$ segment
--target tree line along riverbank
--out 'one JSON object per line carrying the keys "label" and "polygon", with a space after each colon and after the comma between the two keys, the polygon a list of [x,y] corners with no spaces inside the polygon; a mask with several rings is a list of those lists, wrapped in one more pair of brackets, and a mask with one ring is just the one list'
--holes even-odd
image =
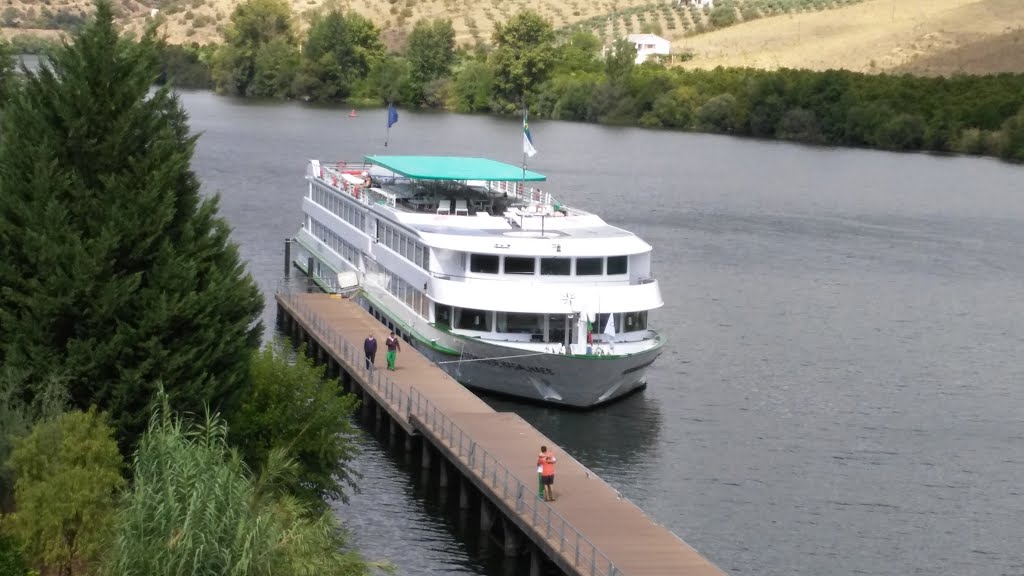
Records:
{"label": "tree line along riverbank", "polygon": [[816,144],[987,155],[1024,162],[1024,75],[925,77],[831,71],[734,69],[694,70],[651,63],[635,64],[635,49],[623,39],[603,48],[600,38],[585,31],[557,34],[550,21],[531,11],[520,12],[496,28],[489,43],[472,50],[456,47],[454,29],[448,20],[420,20],[410,30],[401,51],[387,52],[379,28],[359,14],[332,9],[314,13],[301,33],[289,5],[281,0],[249,0],[236,8],[225,28],[222,45],[164,45],[160,53],[161,81],[185,88],[204,88],[235,96],[376,105],[391,103],[403,107],[519,115],[525,102],[531,117],[771,138]]}

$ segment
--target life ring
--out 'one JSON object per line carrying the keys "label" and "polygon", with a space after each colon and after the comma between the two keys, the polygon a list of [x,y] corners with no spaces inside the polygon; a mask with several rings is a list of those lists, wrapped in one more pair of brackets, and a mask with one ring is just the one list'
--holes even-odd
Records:
{"label": "life ring", "polygon": [[603,356],[605,353],[603,349],[604,348],[598,347],[596,350],[596,355],[601,356]]}
{"label": "life ring", "polygon": [[353,190],[353,194],[356,199],[359,199],[360,197],[360,192],[358,188],[354,188]]}

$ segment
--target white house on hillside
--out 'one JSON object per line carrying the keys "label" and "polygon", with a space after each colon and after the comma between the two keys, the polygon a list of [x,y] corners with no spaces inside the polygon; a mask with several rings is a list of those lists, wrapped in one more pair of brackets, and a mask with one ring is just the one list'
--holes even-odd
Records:
{"label": "white house on hillside", "polygon": [[644,62],[648,56],[653,54],[662,55],[667,55],[670,53],[671,45],[670,41],[654,34],[628,34],[627,41],[633,44],[636,49],[636,64],[640,64]]}

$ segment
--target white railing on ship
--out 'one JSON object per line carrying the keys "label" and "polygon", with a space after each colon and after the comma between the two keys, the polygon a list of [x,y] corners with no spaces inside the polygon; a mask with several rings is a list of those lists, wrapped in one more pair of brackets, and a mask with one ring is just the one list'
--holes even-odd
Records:
{"label": "white railing on ship", "polygon": [[560,514],[536,495],[536,484],[531,488],[512,473],[498,458],[491,454],[460,428],[442,411],[413,386],[406,393],[379,369],[366,370],[363,350],[346,339],[328,322],[317,314],[294,293],[283,287],[278,287],[277,292],[295,312],[299,313],[312,337],[341,356],[348,369],[354,369],[379,395],[393,406],[405,407],[406,418],[416,415],[430,432],[440,440],[493,490],[494,494],[508,504],[543,538],[582,573],[594,576],[625,576],[606,555]]}
{"label": "white railing on ship", "polygon": [[359,184],[355,184],[344,178],[344,174],[361,178],[361,174],[368,171],[372,165],[366,163],[350,162],[340,162],[333,165],[320,164],[318,173],[313,176],[365,204],[383,204],[393,207],[397,206],[395,196]]}
{"label": "white railing on ship", "polygon": [[553,205],[553,200],[551,194],[534,187],[524,188],[523,182],[503,181],[490,183],[490,189],[502,192],[514,198],[544,205]]}

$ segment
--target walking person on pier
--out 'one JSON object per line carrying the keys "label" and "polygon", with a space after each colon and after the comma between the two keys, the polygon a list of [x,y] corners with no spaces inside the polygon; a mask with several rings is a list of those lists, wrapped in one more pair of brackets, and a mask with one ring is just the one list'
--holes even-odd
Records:
{"label": "walking person on pier", "polygon": [[387,369],[394,371],[395,367],[397,352],[400,351],[400,347],[399,340],[393,330],[386,341],[387,351],[386,360],[387,358]]}
{"label": "walking person on pier", "polygon": [[375,356],[377,349],[377,343],[373,335],[371,333],[364,342],[364,352],[366,359],[366,370],[372,370],[375,360]]}
{"label": "walking person on pier", "polygon": [[541,470],[541,483],[543,486],[544,501],[555,501],[553,489],[556,459],[553,452],[548,449],[547,446],[541,446],[541,451],[538,457],[537,463]]}

